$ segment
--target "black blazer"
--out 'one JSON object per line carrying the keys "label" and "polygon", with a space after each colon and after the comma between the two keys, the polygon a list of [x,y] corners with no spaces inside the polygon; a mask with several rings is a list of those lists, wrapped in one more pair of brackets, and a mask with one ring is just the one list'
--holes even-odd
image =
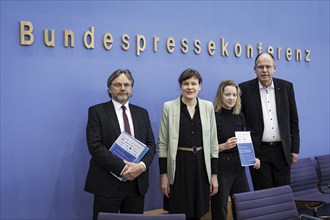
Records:
{"label": "black blazer", "polygon": [[[125,165],[123,161],[108,151],[109,149],[115,141],[121,132],[117,116],[112,101],[99,104],[89,108],[87,128],[86,129],[88,149],[92,157],[90,161],[90,165],[87,176],[85,186],[85,191],[98,195],[109,197],[119,188],[120,181],[110,173],[110,171],[119,176]],[[148,146],[149,150],[142,160],[145,164],[147,168],[137,179],[139,192],[142,196],[147,192],[149,184],[148,183],[148,171],[154,157],[156,149],[155,141],[148,113],[146,109],[139,107],[135,105],[129,104],[129,106],[133,122],[135,138],[139,140]]]}
{"label": "black blazer", "polygon": [[[289,166],[291,164],[290,153],[299,153],[300,141],[298,116],[294,93],[294,89],[292,83],[284,80],[273,78],[275,92],[277,116],[283,149]],[[264,127],[260,94],[259,89],[258,78],[242,83],[239,86],[242,92],[242,111],[245,115],[246,119],[246,129],[251,132],[251,135],[256,154],[258,154],[258,150],[261,144]]]}

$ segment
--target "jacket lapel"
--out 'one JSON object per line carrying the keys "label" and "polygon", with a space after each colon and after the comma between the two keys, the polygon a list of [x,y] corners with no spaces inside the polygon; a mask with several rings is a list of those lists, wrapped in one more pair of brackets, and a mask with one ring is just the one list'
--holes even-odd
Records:
{"label": "jacket lapel", "polygon": [[275,93],[276,106],[277,116],[278,120],[280,118],[281,100],[282,100],[281,97],[281,91],[280,86],[281,86],[278,80],[273,78]]}
{"label": "jacket lapel", "polygon": [[137,119],[139,118],[138,113],[136,110],[136,109],[133,105],[129,104],[129,107],[133,123],[134,130],[134,134],[135,138],[139,139],[140,135],[140,131],[138,121]]}
{"label": "jacket lapel", "polygon": [[114,130],[116,135],[119,136],[121,132],[119,124],[115,110],[112,101],[110,101],[105,104],[105,109],[106,115],[108,118],[110,122],[110,123]]}
{"label": "jacket lapel", "polygon": [[253,97],[255,97],[255,100],[257,108],[258,114],[261,118],[263,120],[262,106],[261,101],[261,99],[259,85],[257,77],[254,82],[255,85],[251,87],[252,89]]}

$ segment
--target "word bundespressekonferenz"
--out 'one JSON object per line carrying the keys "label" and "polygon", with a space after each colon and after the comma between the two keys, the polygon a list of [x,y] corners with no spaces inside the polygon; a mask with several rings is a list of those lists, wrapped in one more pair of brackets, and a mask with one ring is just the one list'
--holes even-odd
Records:
{"label": "word bundespressekonferenz", "polygon": [[[122,34],[119,42],[115,42],[113,35],[108,32],[103,34],[102,38],[103,38],[101,45],[105,50],[110,51],[116,43],[121,44],[122,50],[127,51],[131,49],[131,44],[135,42],[135,48],[134,48],[136,56],[140,56],[142,53],[146,52],[146,48],[151,46],[154,53],[157,53],[160,49],[159,45],[165,45],[166,51],[171,54],[178,50],[185,55],[191,51],[197,55],[201,54],[205,49],[211,57],[218,54],[226,58],[232,54],[238,58],[240,57],[253,58],[254,53],[258,54],[262,52],[263,48],[262,42],[258,42],[256,46],[250,44],[242,45],[239,43],[231,44],[222,37],[217,41],[210,40],[207,42],[203,42],[199,39],[195,39],[191,41],[188,38],[176,39],[169,37],[162,39],[158,36],[153,36],[151,40],[147,41],[147,37],[141,34],[135,35],[132,40],[129,34]],[[266,51],[273,54],[277,60],[283,59],[282,55],[286,61],[311,62],[311,49],[286,48],[267,46]],[[35,36],[33,24],[29,21],[20,21],[20,45],[25,46],[32,46],[34,43],[34,38]],[[92,25],[83,35],[82,39],[84,47],[87,49],[95,49],[95,29]],[[74,48],[78,34],[71,30],[63,30],[63,41],[62,43],[65,48]],[[55,34],[55,29],[43,29],[43,37],[45,46],[51,48],[55,47]],[[80,32],[78,36],[82,36]]]}

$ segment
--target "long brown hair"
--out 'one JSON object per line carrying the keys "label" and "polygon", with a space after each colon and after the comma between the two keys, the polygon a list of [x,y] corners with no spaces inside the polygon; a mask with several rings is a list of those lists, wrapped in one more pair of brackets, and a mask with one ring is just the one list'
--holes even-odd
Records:
{"label": "long brown hair", "polygon": [[237,115],[240,113],[241,109],[241,96],[240,98],[241,92],[237,84],[232,80],[223,80],[219,85],[214,101],[214,106],[215,112],[220,112],[223,104],[222,101],[222,97],[224,90],[225,87],[228,86],[232,86],[236,88],[237,94],[237,99],[235,104],[232,109],[233,114]]}

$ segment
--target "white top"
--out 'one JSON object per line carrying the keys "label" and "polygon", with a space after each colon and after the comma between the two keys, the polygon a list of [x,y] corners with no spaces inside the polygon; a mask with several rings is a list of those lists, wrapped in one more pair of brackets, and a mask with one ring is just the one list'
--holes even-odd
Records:
{"label": "white top", "polygon": [[262,86],[260,82],[259,83],[259,88],[261,100],[262,109],[264,125],[264,128],[262,140],[264,142],[270,142],[281,141],[280,133],[279,129],[278,122],[276,107],[275,90],[273,80],[270,85],[266,88]]}

